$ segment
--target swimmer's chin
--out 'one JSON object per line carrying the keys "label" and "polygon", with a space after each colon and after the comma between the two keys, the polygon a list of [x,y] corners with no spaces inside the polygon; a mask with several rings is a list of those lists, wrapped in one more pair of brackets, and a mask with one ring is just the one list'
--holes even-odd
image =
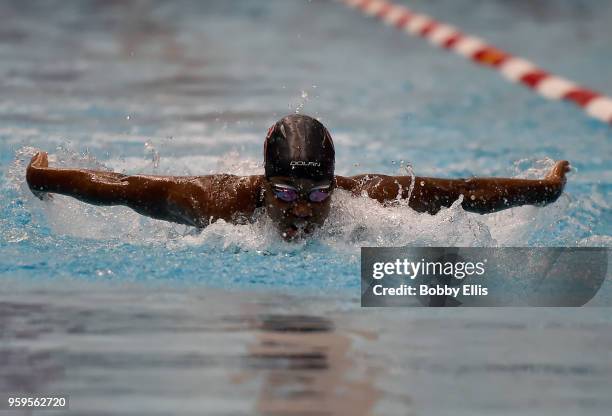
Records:
{"label": "swimmer's chin", "polygon": [[298,226],[294,224],[289,225],[280,228],[281,237],[286,241],[298,241],[305,238],[309,238],[312,234],[314,232],[315,226],[311,224],[308,224],[304,226]]}

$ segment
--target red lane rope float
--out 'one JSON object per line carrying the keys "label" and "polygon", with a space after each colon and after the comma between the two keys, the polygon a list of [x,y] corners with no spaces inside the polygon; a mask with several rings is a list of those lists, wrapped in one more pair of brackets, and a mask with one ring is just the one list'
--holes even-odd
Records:
{"label": "red lane rope float", "polygon": [[412,35],[419,36],[427,39],[433,44],[443,48],[448,49],[477,63],[497,70],[507,79],[512,82],[519,83],[535,91],[540,95],[551,100],[565,100],[570,101],[580,107],[589,115],[606,123],[612,124],[612,98],[580,86],[572,81],[552,74],[543,70],[533,63],[520,57],[514,56],[492,45],[488,44],[482,39],[465,33],[453,26],[436,20],[427,15],[417,13],[402,5],[397,5],[385,0],[337,0],[340,2],[357,9],[367,15],[375,17],[387,24]]}

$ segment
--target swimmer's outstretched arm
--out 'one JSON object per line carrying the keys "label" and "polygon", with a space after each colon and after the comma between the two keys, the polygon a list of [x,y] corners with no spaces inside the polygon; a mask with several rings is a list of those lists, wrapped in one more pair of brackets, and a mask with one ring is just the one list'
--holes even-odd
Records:
{"label": "swimmer's outstretched arm", "polygon": [[339,188],[348,190],[357,195],[365,193],[370,197],[382,202],[390,202],[399,198],[406,199],[410,195],[409,206],[417,211],[435,214],[443,207],[448,207],[463,194],[462,206],[465,210],[482,214],[495,212],[509,208],[524,205],[544,205],[552,203],[562,194],[566,181],[566,174],[570,169],[568,161],[558,161],[543,179],[481,178],[457,179],[446,179],[422,177],[416,177],[412,193],[410,194],[410,188],[412,183],[412,176],[389,176],[372,174],[349,177],[336,176],[336,183]]}
{"label": "swimmer's outstretched arm", "polygon": [[112,172],[77,169],[49,168],[47,152],[39,152],[32,159],[27,169],[26,176],[27,183],[34,194],[42,200],[47,193],[56,193],[70,196],[88,203],[98,205],[125,205],[139,213],[153,218],[200,227],[204,227],[219,218],[231,222],[241,222],[250,217],[257,206],[259,194],[256,190],[261,189],[262,176],[252,176],[214,175],[187,177],[128,175]]}

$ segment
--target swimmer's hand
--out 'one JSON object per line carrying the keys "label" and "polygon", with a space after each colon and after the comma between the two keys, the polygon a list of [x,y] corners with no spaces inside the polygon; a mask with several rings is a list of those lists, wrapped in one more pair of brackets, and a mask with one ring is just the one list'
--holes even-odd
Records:
{"label": "swimmer's hand", "polygon": [[43,173],[46,168],[48,168],[48,156],[47,152],[42,151],[36,153],[32,158],[27,168],[26,175],[26,179],[30,190],[37,198],[43,201],[50,200],[52,199],[52,195],[46,192],[42,191],[41,187],[37,185],[38,179]]}
{"label": "swimmer's hand", "polygon": [[566,173],[571,171],[570,165],[568,161],[564,160],[555,163],[553,167],[545,177],[545,181],[546,179],[556,186],[561,188],[560,190],[562,191],[566,183]]}

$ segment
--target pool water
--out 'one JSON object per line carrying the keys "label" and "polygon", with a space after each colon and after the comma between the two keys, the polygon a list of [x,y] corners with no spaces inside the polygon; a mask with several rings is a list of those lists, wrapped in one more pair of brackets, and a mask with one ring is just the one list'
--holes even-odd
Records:
{"label": "pool water", "polygon": [[[353,401],[355,414],[509,414],[607,414],[611,404],[605,386],[610,384],[611,316],[607,309],[519,309],[440,311],[407,309],[361,310],[359,304],[360,247],[420,245],[493,246],[612,246],[611,189],[612,130],[568,103],[548,101],[490,71],[389,28],[333,1],[273,1],[261,2],[79,2],[1,3],[0,13],[5,19],[0,35],[0,327],[1,348],[0,390],[67,391],[74,411],[90,414],[140,414],[197,413],[225,414],[335,412]],[[280,240],[267,218],[246,226],[217,222],[200,233],[189,228],[142,217],[123,207],[92,207],[61,195],[46,203],[33,198],[24,183],[25,167],[37,148],[50,152],[50,164],[153,174],[262,173],[262,142],[268,127],[283,115],[296,112],[316,116],[329,128],[335,141],[337,174],[379,173],[450,177],[481,176],[541,177],[555,160],[568,159],[573,166],[564,195],[555,204],[542,208],[527,206],[483,216],[464,212],[458,204],[433,216],[335,192],[331,217],[312,239],[290,244]],[[612,94],[612,51],[610,47],[612,6],[596,1],[516,2],[412,1],[405,4],[484,38],[502,48],[603,93]],[[608,283],[591,304],[608,305],[612,294]]]}

